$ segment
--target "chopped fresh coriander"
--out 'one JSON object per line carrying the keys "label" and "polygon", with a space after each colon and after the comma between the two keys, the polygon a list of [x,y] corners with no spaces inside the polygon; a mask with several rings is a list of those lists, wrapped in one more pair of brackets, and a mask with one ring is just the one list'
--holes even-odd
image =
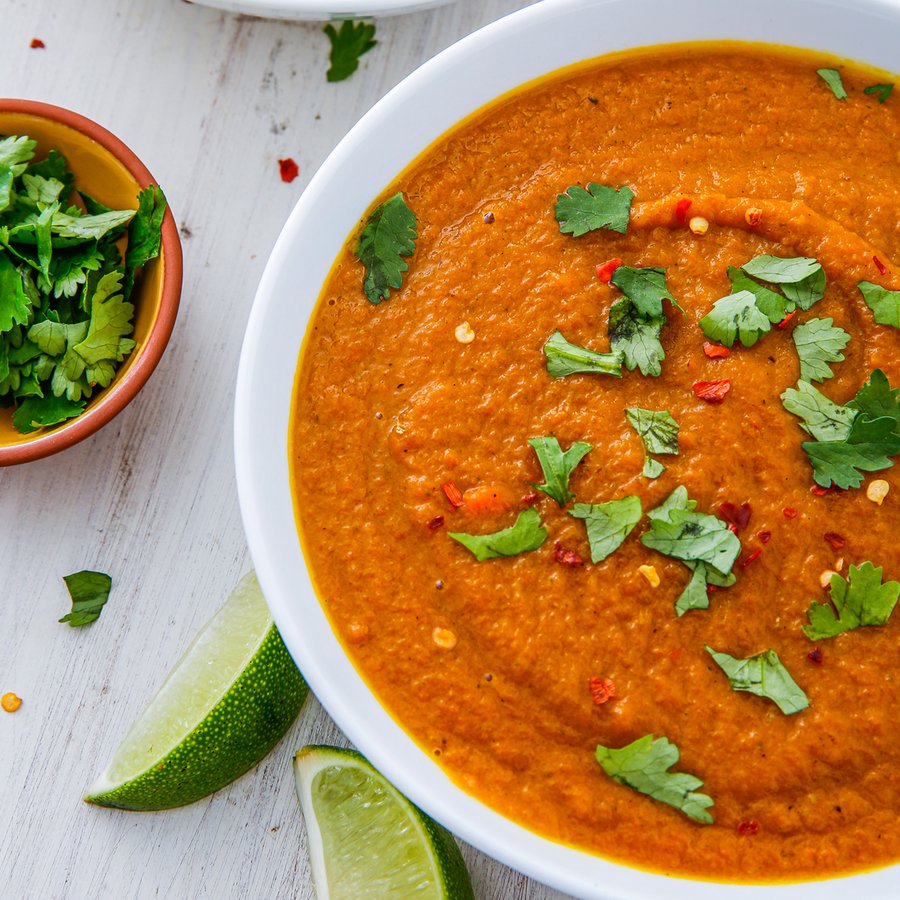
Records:
{"label": "chopped fresh coriander", "polygon": [[362,22],[355,22],[345,18],[337,31],[330,22],[323,29],[331,44],[330,55],[330,66],[326,74],[327,82],[338,82],[347,78],[355,72],[359,65],[359,58],[378,44],[374,39],[375,25]]}
{"label": "chopped fresh coriander", "polygon": [[883,287],[870,282],[862,281],[856,285],[862,294],[866,304],[874,314],[874,319],[876,323],[900,328],[900,291],[889,290]]}
{"label": "chopped fresh coriander", "polygon": [[848,402],[847,407],[872,420],[887,416],[895,422],[895,430],[900,434],[900,389],[891,388],[888,378],[882,370],[876,369],[870,374],[870,378],[859,390],[853,399]]}
{"label": "chopped fresh coriander", "polygon": [[859,627],[884,625],[888,620],[900,595],[900,583],[893,581],[882,583],[883,570],[867,561],[858,566],[850,566],[847,581],[836,573],[832,575],[830,585],[830,604],[812,603],[808,611],[809,625],[803,627],[803,631],[809,639],[814,641],[832,637]]}
{"label": "chopped fresh coriander", "polygon": [[108,574],[87,570],[62,577],[72,600],[72,611],[61,618],[59,622],[66,622],[72,627],[81,627],[97,620],[108,599],[111,586],[111,578]]}
{"label": "chopped fresh coriander", "polygon": [[800,380],[796,389],[789,388],[781,396],[784,405],[787,410],[803,420],[801,427],[817,441],[844,441],[849,434],[853,420],[857,413],[850,408],[836,404],[807,382]]}
{"label": "chopped fresh coriander", "polygon": [[844,361],[845,356],[840,352],[850,340],[850,335],[839,327],[833,326],[833,319],[829,317],[811,319],[795,328],[792,336],[800,361],[800,378],[804,381],[824,381],[834,376],[828,363]]}
{"label": "chopped fresh coriander", "polygon": [[569,488],[569,480],[572,472],[587,453],[592,449],[592,445],[582,442],[574,442],[567,451],[563,452],[556,437],[542,437],[529,440],[529,443],[536,453],[546,483],[532,486],[554,499],[561,508],[575,495]]}
{"label": "chopped fresh coriander", "polygon": [[[31,433],[39,428],[54,425],[80,414],[85,406],[86,400],[73,401],[64,396],[56,397],[51,393],[41,395],[34,395],[28,396],[18,404],[12,418],[13,424],[20,433],[25,434]],[[23,396],[20,389],[19,396]]]}
{"label": "chopped fresh coriander", "polygon": [[668,411],[658,411],[648,410],[637,407],[632,407],[625,410],[628,421],[637,432],[643,443],[645,451],[645,463],[643,473],[647,478],[657,478],[664,470],[664,466],[648,455],[652,453],[677,455],[679,427],[677,423]]}
{"label": "chopped fresh coriander", "polygon": [[592,351],[569,342],[559,331],[555,331],[544,345],[543,349],[546,359],[547,372],[551,377],[561,378],[574,374],[603,374],[621,377],[622,357],[618,352],[602,353]]}
{"label": "chopped fresh coriander", "polygon": [[754,294],[757,308],[768,317],[771,324],[777,324],[782,321],[787,313],[792,312],[796,305],[780,294],[760,284],[748,276],[739,268],[731,266],[726,270],[732,286],[732,294],[737,294],[742,291],[749,291]]}
{"label": "chopped fresh coriander", "polygon": [[716,301],[711,311],[699,321],[699,326],[707,337],[728,347],[732,346],[737,338],[746,347],[752,347],[763,334],[769,331],[771,327],[770,319],[758,308],[755,295],[750,290],[742,290]]}
{"label": "chopped fresh coriander", "polygon": [[661,331],[666,322],[665,316],[644,316],[640,314],[632,301],[626,296],[612,304],[609,311],[608,330],[611,348],[616,353],[620,354],[626,368],[631,371],[638,367],[642,374],[657,377],[661,374],[661,363],[666,356],[660,340]]}
{"label": "chopped fresh coriander", "polygon": [[803,257],[795,258],[783,258],[766,255],[761,255],[751,260],[741,267],[745,273],[767,282],[780,285],[785,297],[805,311],[824,296],[826,281],[824,270],[817,260]]}
{"label": "chopped fresh coriander", "polygon": [[547,530],[542,527],[539,514],[533,509],[527,509],[519,514],[514,524],[509,528],[493,533],[482,535],[475,535],[463,533],[449,533],[450,537],[460,543],[473,553],[479,561],[500,557],[508,557],[538,549],[544,542],[547,536]]}
{"label": "chopped fresh coriander", "polygon": [[837,100],[845,100],[848,96],[842,82],[840,71],[832,68],[822,68],[817,70],[817,74],[823,79]]}
{"label": "chopped fresh coriander", "polygon": [[665,269],[657,267],[636,268],[620,264],[614,271],[611,277],[611,282],[622,291],[625,296],[631,300],[638,314],[643,317],[652,318],[663,317],[662,299],[667,299],[681,310],[680,304],[667,289]]}
{"label": "chopped fresh coriander", "polygon": [[894,83],[885,83],[883,84],[877,84],[864,88],[863,92],[867,95],[874,95],[880,104],[885,102],[890,96],[894,87]]}
{"label": "chopped fresh coriander", "polygon": [[129,226],[128,246],[125,258],[124,296],[126,300],[130,297],[135,272],[160,253],[162,223],[166,210],[166,201],[161,189],[155,185],[150,185],[138,194],[138,209]]}
{"label": "chopped fresh coriander", "polygon": [[715,803],[707,794],[695,793],[696,789],[703,786],[703,782],[691,774],[668,772],[670,768],[678,762],[680,755],[678,748],[664,737],[654,739],[653,734],[648,734],[626,746],[618,749],[597,745],[596,758],[606,774],[618,782],[650,797],[673,807],[691,819],[706,824],[713,824],[713,818],[707,809]]}
{"label": "chopped fresh coriander", "polygon": [[598,504],[585,504],[577,503],[569,513],[572,517],[584,520],[591,550],[591,559],[593,563],[599,563],[610,555],[622,544],[641,518],[642,510],[640,499],[636,496],[628,496],[623,498]]}
{"label": "chopped fresh coriander", "polygon": [[578,237],[596,229],[605,228],[625,235],[629,219],[631,202],[635,194],[626,185],[616,189],[612,187],[591,182],[586,189],[576,185],[569,187],[564,194],[558,195],[555,207],[555,215],[561,232]]}
{"label": "chopped fresh coriander", "polygon": [[659,477],[665,470],[665,466],[660,462],[652,457],[646,456],[642,470],[642,474],[649,479],[654,479]]}
{"label": "chopped fresh coriander", "polygon": [[742,659],[717,651],[707,645],[706,650],[726,675],[733,690],[747,692],[774,702],[784,715],[790,715],[801,711],[809,706],[809,701],[806,695],[794,680],[774,650],[770,649],[751,657]]}
{"label": "chopped fresh coriander", "polygon": [[402,193],[398,192],[375,209],[369,217],[357,244],[356,255],[365,268],[363,288],[365,294],[370,303],[377,304],[389,298],[391,289],[401,288],[403,273],[408,270],[408,264],[403,258],[413,255],[417,233],[417,218],[406,203]]}

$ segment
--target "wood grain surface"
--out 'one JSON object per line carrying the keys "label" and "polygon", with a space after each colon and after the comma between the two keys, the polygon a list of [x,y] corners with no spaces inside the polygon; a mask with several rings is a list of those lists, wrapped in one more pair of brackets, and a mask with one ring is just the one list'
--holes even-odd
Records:
{"label": "wood grain surface", "polygon": [[[42,100],[71,108],[109,128],[134,150],[164,187],[181,230],[185,260],[182,305],[173,338],[160,367],[134,402],[99,434],[55,457],[0,471],[0,694],[13,690],[25,700],[16,714],[0,713],[0,898],[312,898],[304,826],[295,800],[289,762],[293,751],[307,742],[347,743],[313,699],[289,734],[261,765],[224,790],[183,810],[138,814],[90,808],[80,798],[164,676],[250,563],[239,515],[232,460],[232,402],[242,333],[266,258],[292,206],[315,170],[351,125],[403,76],[444,47],[485,23],[527,3],[514,0],[462,0],[445,8],[377,21],[378,44],[351,79],[339,84],[326,83],[328,44],[319,24],[256,20],[173,0],[0,0],[0,95]],[[61,576],[86,567],[106,571],[114,578],[111,599],[98,623],[78,630],[56,622],[70,607]],[[562,896],[465,847],[477,897],[550,899]],[[301,176],[288,185],[279,179],[278,159],[296,158]],[[44,40],[45,49],[31,49],[32,38]]]}

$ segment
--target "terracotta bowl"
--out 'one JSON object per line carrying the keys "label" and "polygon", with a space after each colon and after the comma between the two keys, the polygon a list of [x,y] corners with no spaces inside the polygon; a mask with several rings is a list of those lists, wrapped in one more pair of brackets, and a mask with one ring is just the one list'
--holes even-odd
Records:
{"label": "terracotta bowl", "polygon": [[[171,212],[167,210],[163,224],[161,254],[144,267],[136,283],[131,300],[135,306],[135,349],[121,365],[111,386],[93,394],[81,415],[58,425],[39,429],[29,434],[21,434],[12,426],[11,409],[0,408],[0,466],[13,465],[41,458],[64,449],[86,438],[107,423],[129,403],[147,380],[161,358],[172,331],[178,308],[182,278],[182,254],[177,228]],[[146,167],[125,144],[98,124],[69,110],[40,102],[0,98],[0,135],[26,135],[37,141],[36,158],[40,159],[54,147],[65,156],[75,177],[75,186],[111,208],[135,208],[137,195],[142,188],[157,183]]]}

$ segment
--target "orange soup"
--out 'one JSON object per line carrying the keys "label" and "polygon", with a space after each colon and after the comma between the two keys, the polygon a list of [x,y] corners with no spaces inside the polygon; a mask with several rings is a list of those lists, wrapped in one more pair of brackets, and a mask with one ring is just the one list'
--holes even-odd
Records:
{"label": "orange soup", "polygon": [[513,820],[551,839],[642,868],[705,879],[756,882],[817,878],[890,864],[900,858],[900,612],[891,616],[900,578],[900,489],[893,460],[900,452],[900,292],[900,103],[883,74],[817,57],[755,45],[681,45],[603,59],[542,80],[498,101],[439,140],[387,189],[334,265],[313,318],[298,370],[290,450],[300,536],[321,601],[358,670],[390,713],[460,786]]}

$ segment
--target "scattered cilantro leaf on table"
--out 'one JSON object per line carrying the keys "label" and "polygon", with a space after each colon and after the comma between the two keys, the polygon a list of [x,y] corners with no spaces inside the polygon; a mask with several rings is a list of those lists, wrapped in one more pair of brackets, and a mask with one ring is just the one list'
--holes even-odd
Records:
{"label": "scattered cilantro leaf on table", "polygon": [[841,362],[845,358],[841,352],[850,340],[850,335],[841,328],[833,325],[833,318],[812,318],[794,328],[792,336],[800,361],[800,379],[808,382],[826,380],[834,376],[828,363]]}
{"label": "scattered cilantro leaf on table", "polygon": [[622,356],[618,352],[598,353],[571,343],[557,329],[542,347],[546,358],[546,368],[549,375],[555,378],[561,378],[574,374],[603,374],[621,377]]}
{"label": "scattered cilantro leaf on table", "polygon": [[816,259],[803,257],[791,258],[783,258],[766,255],[761,255],[750,260],[740,267],[745,273],[766,282],[779,285],[786,298],[805,311],[809,310],[813,304],[824,297],[826,278],[823,268]]}
{"label": "scattered cilantro leaf on table", "polygon": [[658,477],[664,470],[664,466],[649,456],[650,453],[678,455],[678,424],[668,411],[658,411],[648,410],[637,407],[630,407],[625,410],[627,419],[641,439],[645,450],[645,463],[643,473],[648,478]]}
{"label": "scattered cilantro leaf on table", "polygon": [[554,499],[561,508],[576,494],[570,490],[569,480],[572,473],[584,456],[592,449],[592,445],[582,442],[574,442],[567,451],[563,452],[556,437],[542,437],[529,440],[530,445],[536,453],[545,480],[543,484],[532,486]]}
{"label": "scattered cilantro leaf on table", "polygon": [[862,281],[857,284],[866,304],[873,313],[875,322],[879,324],[900,328],[900,291],[889,290],[871,282]]}
{"label": "scattered cilantro leaf on table", "polygon": [[579,237],[591,231],[605,228],[624,235],[629,222],[631,202],[635,194],[626,186],[616,188],[591,182],[586,189],[577,185],[570,186],[565,193],[558,195],[555,207],[555,216],[561,232]]}
{"label": "scattered cilantro leaf on table", "polygon": [[103,573],[86,570],[63,577],[72,601],[72,611],[61,618],[59,622],[66,622],[72,627],[80,627],[96,621],[108,600],[111,584],[110,576]]}
{"label": "scattered cilantro leaf on table", "polygon": [[742,659],[717,651],[706,644],[705,649],[726,675],[733,690],[747,692],[774,702],[784,715],[790,715],[801,711],[809,706],[809,699],[792,677],[774,650],[770,649],[751,657]]}
{"label": "scattered cilantro leaf on table", "polygon": [[497,532],[483,535],[449,532],[449,536],[471,551],[479,561],[500,557],[508,557],[538,549],[544,542],[547,536],[547,530],[542,526],[538,512],[533,509],[527,509],[520,513],[512,526]]}
{"label": "scattered cilantro leaf on table", "polygon": [[666,323],[665,316],[644,316],[639,313],[633,302],[626,296],[612,304],[609,311],[608,332],[612,351],[621,355],[624,364],[629,371],[639,368],[643,375],[657,377],[661,374],[661,364],[666,356],[660,340],[662,328]]}
{"label": "scattered cilantro leaf on table", "polygon": [[787,313],[793,311],[795,304],[782,295],[760,284],[737,267],[731,266],[726,270],[732,287],[732,295],[737,294],[743,291],[749,291],[754,295],[757,307],[769,320],[771,324],[777,324],[782,321]]}
{"label": "scattered cilantro leaf on table", "polygon": [[363,287],[365,295],[371,303],[376,304],[389,298],[391,289],[401,288],[403,273],[408,270],[408,264],[403,258],[413,255],[417,233],[417,218],[405,201],[402,193],[398,192],[375,209],[369,217],[357,244],[356,255],[365,268]]}
{"label": "scattered cilantro leaf on table", "polygon": [[591,559],[593,563],[599,563],[613,553],[622,544],[641,518],[642,510],[640,499],[636,496],[629,496],[599,504],[588,504],[576,503],[568,515],[584,520],[591,551]]}
{"label": "scattered cilantro leaf on table", "polygon": [[823,68],[816,70],[817,73],[828,86],[837,100],[846,100],[848,96],[844,87],[839,70],[832,68]]}
{"label": "scattered cilantro leaf on table", "polygon": [[864,88],[863,93],[867,95],[874,95],[881,105],[890,97],[894,87],[894,83],[884,83],[882,84],[875,84]]}
{"label": "scattered cilantro leaf on table", "polygon": [[361,56],[376,46],[377,42],[374,38],[375,25],[346,19],[341,22],[340,29],[336,30],[332,24],[326,24],[323,30],[330,42],[330,66],[326,74],[327,82],[338,82],[346,79],[357,70]]}
{"label": "scattered cilantro leaf on table", "polygon": [[830,604],[812,603],[807,613],[810,624],[802,628],[809,639],[814,641],[833,637],[859,627],[884,625],[888,620],[900,595],[900,583],[893,581],[882,583],[883,570],[867,561],[858,566],[850,566],[847,581],[836,573],[832,575],[830,585]]}
{"label": "scattered cilantro leaf on table", "polygon": [[610,282],[618,287],[627,298],[631,300],[638,314],[643,317],[652,318],[663,316],[662,300],[666,299],[681,310],[680,304],[667,289],[665,268],[657,267],[643,267],[639,268],[621,265],[614,270]]}
{"label": "scattered cilantro leaf on table", "polygon": [[755,295],[750,290],[742,290],[716,301],[711,311],[699,321],[699,326],[707,338],[730,348],[737,338],[745,347],[752,347],[771,327],[770,318],[759,309]]}
{"label": "scattered cilantro leaf on table", "polygon": [[667,771],[678,762],[680,755],[678,748],[664,737],[654,739],[653,734],[648,734],[630,744],[618,749],[598,745],[596,749],[596,759],[606,774],[618,782],[650,797],[673,807],[691,819],[706,824],[713,824],[713,818],[707,809],[715,803],[707,794],[695,793],[696,789],[703,786],[703,781],[688,773],[674,773]]}

